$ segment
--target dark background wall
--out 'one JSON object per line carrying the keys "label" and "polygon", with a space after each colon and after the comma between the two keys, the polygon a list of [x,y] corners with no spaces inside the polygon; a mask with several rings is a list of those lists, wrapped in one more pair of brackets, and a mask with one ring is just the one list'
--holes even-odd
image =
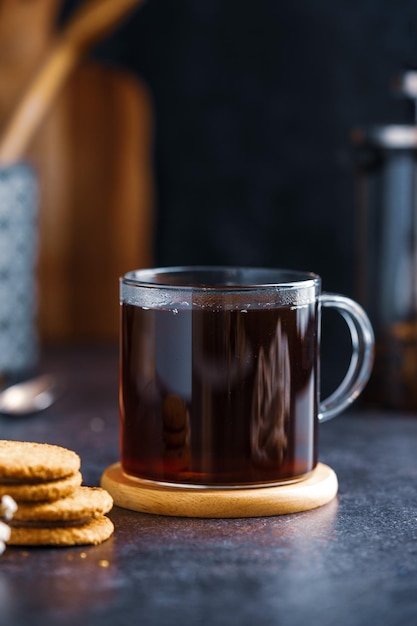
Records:
{"label": "dark background wall", "polygon": [[[146,81],[153,97],[156,118],[155,163],[157,194],[156,264],[211,263],[283,266],[316,271],[323,276],[325,288],[353,295],[354,211],[353,157],[349,136],[352,127],[363,124],[408,120],[409,111],[403,102],[391,96],[389,82],[403,68],[417,65],[417,3],[403,0],[165,0],[148,0],[130,19],[93,52],[101,60],[126,67]],[[64,19],[79,2],[64,3]]]}

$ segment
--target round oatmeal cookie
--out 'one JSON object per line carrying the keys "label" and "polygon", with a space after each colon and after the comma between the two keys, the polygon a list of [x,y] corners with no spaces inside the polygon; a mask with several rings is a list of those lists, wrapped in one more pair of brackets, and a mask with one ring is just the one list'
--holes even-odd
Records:
{"label": "round oatmeal cookie", "polygon": [[51,502],[27,503],[20,503],[13,517],[14,521],[30,521],[43,522],[52,521],[56,522],[61,521],[76,521],[88,519],[101,516],[110,511],[113,505],[113,499],[105,489],[96,487],[79,487],[70,496]]}
{"label": "round oatmeal cookie", "polygon": [[82,484],[82,475],[79,471],[65,478],[53,481],[46,481],[38,483],[23,483],[4,482],[2,483],[0,478],[0,498],[4,495],[10,495],[17,503],[26,502],[38,502],[45,501],[49,502],[57,499],[66,497],[73,493]]}
{"label": "round oatmeal cookie", "polygon": [[96,545],[108,539],[114,533],[114,526],[111,520],[105,516],[101,516],[81,525],[55,526],[56,525],[38,527],[34,526],[23,526],[11,527],[11,535],[7,545],[32,546],[64,546],[87,545],[89,544]]}
{"label": "round oatmeal cookie", "polygon": [[36,482],[60,479],[75,473],[80,469],[80,457],[73,451],[63,447],[50,444],[18,441],[0,440],[0,483],[5,479],[13,481]]}

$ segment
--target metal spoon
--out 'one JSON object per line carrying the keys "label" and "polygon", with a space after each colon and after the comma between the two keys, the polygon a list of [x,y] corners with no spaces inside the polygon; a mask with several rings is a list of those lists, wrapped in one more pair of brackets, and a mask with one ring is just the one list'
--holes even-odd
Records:
{"label": "metal spoon", "polygon": [[0,392],[0,413],[10,415],[25,415],[41,411],[49,407],[54,401],[56,396],[55,391],[56,384],[53,376],[45,374],[32,379],[15,384],[7,388]]}

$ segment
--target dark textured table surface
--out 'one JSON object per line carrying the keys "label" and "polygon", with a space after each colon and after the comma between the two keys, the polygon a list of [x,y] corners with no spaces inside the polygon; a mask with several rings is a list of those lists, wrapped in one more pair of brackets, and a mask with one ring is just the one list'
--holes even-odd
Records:
{"label": "dark textured table surface", "polygon": [[[369,412],[357,407],[320,427],[320,459],[335,469],[339,479],[339,495],[331,504],[309,512],[272,518],[214,520],[169,518],[136,513],[115,507],[110,515],[115,524],[115,537],[97,547],[19,549],[10,546],[0,558],[0,624],[8,626],[70,624],[112,626],[133,624],[154,625],[268,625],[374,626],[417,624],[417,415]],[[41,415],[16,419],[0,417],[1,438],[52,442],[72,448],[80,454],[85,484],[98,485],[104,468],[118,459],[117,356],[115,349],[73,349],[47,354],[42,368],[62,374],[66,390],[56,403]]]}

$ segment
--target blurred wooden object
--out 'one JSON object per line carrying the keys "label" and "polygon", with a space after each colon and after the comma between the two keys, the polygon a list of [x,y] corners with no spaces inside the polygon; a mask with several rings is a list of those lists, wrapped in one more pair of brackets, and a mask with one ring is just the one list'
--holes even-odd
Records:
{"label": "blurred wooden object", "polygon": [[20,101],[15,105],[13,113],[0,139],[0,164],[5,165],[13,164],[20,160],[38,127],[54,102],[57,95],[68,78],[89,48],[102,36],[116,25],[141,0],[120,0],[116,3],[112,0],[85,0],[61,31],[57,33],[56,40],[42,66],[36,73]]}
{"label": "blurred wooden object", "polygon": [[[118,331],[118,276],[128,270],[152,263],[152,223],[153,205],[151,156],[152,152],[152,108],[148,92],[138,79],[120,70],[86,62],[77,69],[63,89],[38,131],[25,156],[38,170],[41,193],[39,267],[39,327],[42,340],[55,341],[88,338],[116,338]],[[25,92],[35,72],[42,66],[55,41],[55,21],[59,0],[34,0],[28,3],[17,0],[0,0],[0,131],[4,130],[16,104]]]}
{"label": "blurred wooden object", "polygon": [[60,99],[31,152],[32,161],[38,165],[42,187],[42,202],[40,224],[41,237],[39,263],[40,329],[46,339],[55,339],[93,336],[98,337],[116,336],[118,331],[118,277],[127,270],[148,265],[151,261],[151,210],[152,204],[151,181],[151,115],[147,92],[133,80],[119,72],[92,65],[85,65],[76,73]]}

